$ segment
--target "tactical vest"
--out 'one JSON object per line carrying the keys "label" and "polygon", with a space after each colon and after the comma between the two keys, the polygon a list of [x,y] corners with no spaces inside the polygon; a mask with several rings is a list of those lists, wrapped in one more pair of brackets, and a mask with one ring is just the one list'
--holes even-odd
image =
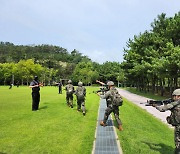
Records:
{"label": "tactical vest", "polygon": [[175,126],[176,126],[180,125],[180,104],[176,106],[172,109],[171,110],[171,114],[168,118],[167,116],[167,122],[172,125]]}

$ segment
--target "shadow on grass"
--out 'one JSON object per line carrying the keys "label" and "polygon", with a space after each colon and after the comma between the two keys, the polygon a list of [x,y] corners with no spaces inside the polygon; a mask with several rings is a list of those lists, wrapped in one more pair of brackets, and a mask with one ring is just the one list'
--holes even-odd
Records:
{"label": "shadow on grass", "polygon": [[143,141],[143,143],[149,146],[149,148],[155,151],[157,151],[162,154],[174,154],[174,148],[170,146],[166,145],[162,143],[160,143],[156,144],[158,143],[154,143]]}
{"label": "shadow on grass", "polygon": [[42,106],[44,107],[40,107],[39,110],[47,109],[49,107],[46,106]]}

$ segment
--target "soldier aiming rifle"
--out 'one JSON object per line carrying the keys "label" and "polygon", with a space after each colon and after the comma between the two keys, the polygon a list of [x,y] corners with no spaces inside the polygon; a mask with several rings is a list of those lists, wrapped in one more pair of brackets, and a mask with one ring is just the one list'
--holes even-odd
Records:
{"label": "soldier aiming rifle", "polygon": [[172,98],[168,98],[170,99],[160,100],[147,100],[147,102],[145,103],[139,103],[141,104],[145,104],[145,106],[151,106],[156,107],[157,106],[166,105],[172,102],[173,102]]}
{"label": "soldier aiming rifle", "polygon": [[175,154],[180,154],[180,89],[177,89],[173,91],[172,96],[172,102],[169,103],[165,105],[161,106],[156,106],[156,109],[160,111],[160,112],[164,112],[168,110],[172,111],[171,112],[171,115],[166,118],[167,122],[173,126],[175,127],[174,132],[175,149]]}

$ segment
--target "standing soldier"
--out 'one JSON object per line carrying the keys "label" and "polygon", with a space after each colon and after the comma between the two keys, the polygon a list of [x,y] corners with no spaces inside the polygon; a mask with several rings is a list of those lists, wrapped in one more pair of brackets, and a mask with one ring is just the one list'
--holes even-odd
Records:
{"label": "standing soldier", "polygon": [[157,109],[161,112],[163,112],[169,110],[171,111],[171,115],[166,118],[168,123],[175,127],[174,133],[175,149],[175,154],[180,154],[180,89],[176,89],[172,94],[172,98],[174,101],[175,102],[171,102],[171,103],[164,106],[157,106],[156,109]]}
{"label": "standing soldier", "polygon": [[59,92],[59,94],[62,94],[62,85],[61,80],[58,84]]}
{"label": "standing soldier", "polygon": [[68,83],[65,88],[66,92],[66,99],[67,105],[71,107],[72,109],[73,107],[73,100],[74,86],[72,85],[72,81],[70,80],[69,79]]}
{"label": "standing soldier", "polygon": [[32,88],[32,111],[37,111],[39,109],[40,95],[39,90],[40,92],[40,86],[43,86],[39,83],[38,78],[38,76],[35,76],[33,81],[31,82],[29,87]]}
{"label": "standing soldier", "polygon": [[[119,93],[118,94],[118,90],[114,87],[114,82],[110,81],[109,80],[107,84],[109,88],[109,92],[108,90],[104,95],[100,95],[98,92],[97,94],[103,99],[109,100],[108,101],[107,107],[104,114],[104,118],[103,121],[100,122],[101,127],[102,126],[106,126],[106,123],[110,114],[113,112],[116,120],[118,124],[118,128],[120,132],[121,131],[123,130],[122,125],[122,123],[119,117],[119,106],[121,106],[123,101],[122,100],[122,99]],[[118,102],[121,104],[116,104],[115,101],[116,103],[115,99],[115,95],[119,96],[120,101]]]}
{"label": "standing soldier", "polygon": [[76,89],[75,94],[77,98],[77,109],[79,112],[81,108],[81,104],[82,106],[83,115],[85,116],[86,112],[85,107],[85,102],[86,92],[86,88],[84,87],[82,82],[80,82],[79,81],[78,86]]}

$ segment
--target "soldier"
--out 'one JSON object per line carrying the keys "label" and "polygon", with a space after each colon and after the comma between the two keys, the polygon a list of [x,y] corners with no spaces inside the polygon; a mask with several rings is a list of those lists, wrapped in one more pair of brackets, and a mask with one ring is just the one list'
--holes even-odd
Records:
{"label": "soldier", "polygon": [[39,83],[38,78],[38,76],[35,76],[33,81],[31,82],[29,87],[32,88],[32,111],[37,111],[39,109],[40,95],[39,90],[40,92],[40,86],[43,86]]}
{"label": "soldier", "polygon": [[[98,80],[96,80],[96,82],[102,85],[104,89],[104,91],[102,92],[103,96],[108,90],[109,92],[109,86],[106,84]],[[106,99],[107,108],[110,103],[111,105],[111,99],[112,98],[108,97]],[[108,80],[107,83],[109,82]]]}
{"label": "soldier", "polygon": [[83,116],[84,114],[84,117],[86,113],[85,106],[85,102],[86,92],[86,88],[84,87],[82,82],[80,82],[79,81],[78,86],[76,89],[75,94],[77,98],[77,110],[80,111],[82,105]]}
{"label": "soldier", "polygon": [[171,111],[171,115],[166,118],[168,123],[175,127],[174,133],[175,137],[174,135],[175,147],[175,154],[180,154],[180,89],[175,89],[177,90],[174,90],[172,94],[172,99],[175,101],[163,106],[157,106],[156,109],[157,109],[161,112],[165,112],[165,111],[169,110]]}
{"label": "soldier", "polygon": [[72,85],[72,81],[70,80],[69,79],[68,83],[65,88],[66,92],[66,97],[67,105],[72,108],[73,108],[73,100],[74,86]]}
{"label": "soldier", "polygon": [[105,95],[99,95],[101,94],[97,93],[102,99],[105,99],[109,101],[107,105],[107,107],[104,114],[104,118],[103,121],[100,122],[101,127],[102,126],[106,126],[106,123],[110,114],[113,112],[116,120],[118,124],[118,128],[120,132],[121,131],[123,130],[122,125],[122,123],[119,117],[119,106],[115,105],[113,102],[113,96],[115,93],[119,93],[118,92],[114,85],[114,82],[110,81],[109,80],[107,84],[109,88],[109,91],[106,92]]}
{"label": "soldier", "polygon": [[61,80],[58,84],[59,94],[62,94],[62,85]]}

